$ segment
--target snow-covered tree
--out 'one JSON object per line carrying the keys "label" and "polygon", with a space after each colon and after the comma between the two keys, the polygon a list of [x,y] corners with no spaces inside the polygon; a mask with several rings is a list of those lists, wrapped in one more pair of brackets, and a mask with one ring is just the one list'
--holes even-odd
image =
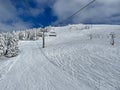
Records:
{"label": "snow-covered tree", "polygon": [[35,29],[34,29],[30,31],[30,40],[38,40],[38,38],[37,33]]}
{"label": "snow-covered tree", "polygon": [[37,31],[37,37],[42,37],[42,30],[41,32],[42,28],[38,28]]}
{"label": "snow-covered tree", "polygon": [[48,32],[53,29],[52,28],[51,26],[47,26],[44,30],[46,31],[44,32]]}
{"label": "snow-covered tree", "polygon": [[3,56],[6,52],[6,48],[4,36],[1,34],[0,35],[0,56]]}
{"label": "snow-covered tree", "polygon": [[8,40],[6,54],[5,53],[6,57],[12,57],[17,56],[19,52],[18,43],[18,38],[17,40],[16,35],[10,35],[10,36]]}
{"label": "snow-covered tree", "polygon": [[30,40],[30,30],[26,30],[25,32],[26,38],[26,40]]}
{"label": "snow-covered tree", "polygon": [[13,31],[12,34],[16,40],[17,41],[19,41],[19,32],[17,32]]}
{"label": "snow-covered tree", "polygon": [[33,40],[38,40],[37,31],[35,29],[33,32]]}
{"label": "snow-covered tree", "polygon": [[21,40],[25,40],[26,38],[26,36],[25,31],[21,31],[19,34],[19,39]]}

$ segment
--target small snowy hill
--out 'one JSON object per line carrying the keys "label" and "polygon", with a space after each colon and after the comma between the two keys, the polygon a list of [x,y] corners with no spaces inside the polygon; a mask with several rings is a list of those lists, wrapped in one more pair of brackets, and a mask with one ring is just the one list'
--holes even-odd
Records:
{"label": "small snowy hill", "polygon": [[[80,24],[78,25],[70,25],[62,27],[52,27],[52,29],[56,32],[57,36],[58,37],[50,37],[52,36],[45,37],[46,39],[46,46],[43,50],[42,45],[42,39],[35,41],[20,41],[19,44],[21,52],[19,56],[6,60],[6,58],[1,58],[0,61],[0,90],[119,90],[120,88],[120,26],[118,25],[84,25]],[[114,39],[115,43],[113,47],[111,44],[111,34],[114,34]]]}

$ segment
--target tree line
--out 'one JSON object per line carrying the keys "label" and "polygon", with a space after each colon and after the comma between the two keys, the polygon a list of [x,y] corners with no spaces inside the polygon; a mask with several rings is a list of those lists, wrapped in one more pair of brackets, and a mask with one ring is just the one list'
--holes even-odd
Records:
{"label": "tree line", "polygon": [[20,51],[19,48],[18,44],[19,40],[38,40],[40,36],[41,38],[42,36],[42,31],[45,30],[43,31],[48,32],[49,31],[51,27],[47,27],[45,28],[39,28],[35,29],[37,28],[21,31],[17,31],[2,33],[0,33],[0,57],[4,56],[7,57],[14,57],[18,55]]}

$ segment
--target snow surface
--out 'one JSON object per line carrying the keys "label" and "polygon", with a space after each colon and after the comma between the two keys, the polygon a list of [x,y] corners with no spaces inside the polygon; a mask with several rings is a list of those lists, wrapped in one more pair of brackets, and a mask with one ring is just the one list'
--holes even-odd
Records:
{"label": "snow surface", "polygon": [[[41,48],[42,46],[42,41],[41,39],[36,41],[21,41],[19,42],[19,46],[21,51],[20,55],[16,57],[8,59],[4,57],[0,58],[0,90],[120,90],[120,26],[118,25],[93,25],[92,28],[87,29],[83,28],[87,25],[83,25],[79,24],[81,25],[71,25],[63,27],[55,27],[54,29],[57,34],[57,37],[46,37],[46,48]],[[115,44],[113,47],[110,43],[111,41],[111,37],[110,34],[113,33],[114,31],[115,37]],[[92,35],[92,39],[90,40],[89,34],[90,35],[91,34]]]}

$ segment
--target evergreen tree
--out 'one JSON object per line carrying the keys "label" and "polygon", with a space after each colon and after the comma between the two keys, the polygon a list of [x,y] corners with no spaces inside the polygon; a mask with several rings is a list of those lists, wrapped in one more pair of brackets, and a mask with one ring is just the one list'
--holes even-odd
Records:
{"label": "evergreen tree", "polygon": [[19,34],[19,39],[21,40],[25,40],[26,39],[26,35],[24,31],[21,31]]}
{"label": "evergreen tree", "polygon": [[30,40],[38,40],[37,34],[35,29],[33,30],[31,30],[30,33]]}
{"label": "evergreen tree", "polygon": [[0,56],[3,56],[5,54],[6,50],[5,40],[2,34],[0,34]]}
{"label": "evergreen tree", "polygon": [[19,52],[18,43],[18,38],[17,40],[15,33],[14,35],[10,35],[10,36],[8,40],[6,53],[6,57],[12,57],[17,56]]}
{"label": "evergreen tree", "polygon": [[38,40],[37,33],[37,31],[35,29],[33,32],[33,40]]}

